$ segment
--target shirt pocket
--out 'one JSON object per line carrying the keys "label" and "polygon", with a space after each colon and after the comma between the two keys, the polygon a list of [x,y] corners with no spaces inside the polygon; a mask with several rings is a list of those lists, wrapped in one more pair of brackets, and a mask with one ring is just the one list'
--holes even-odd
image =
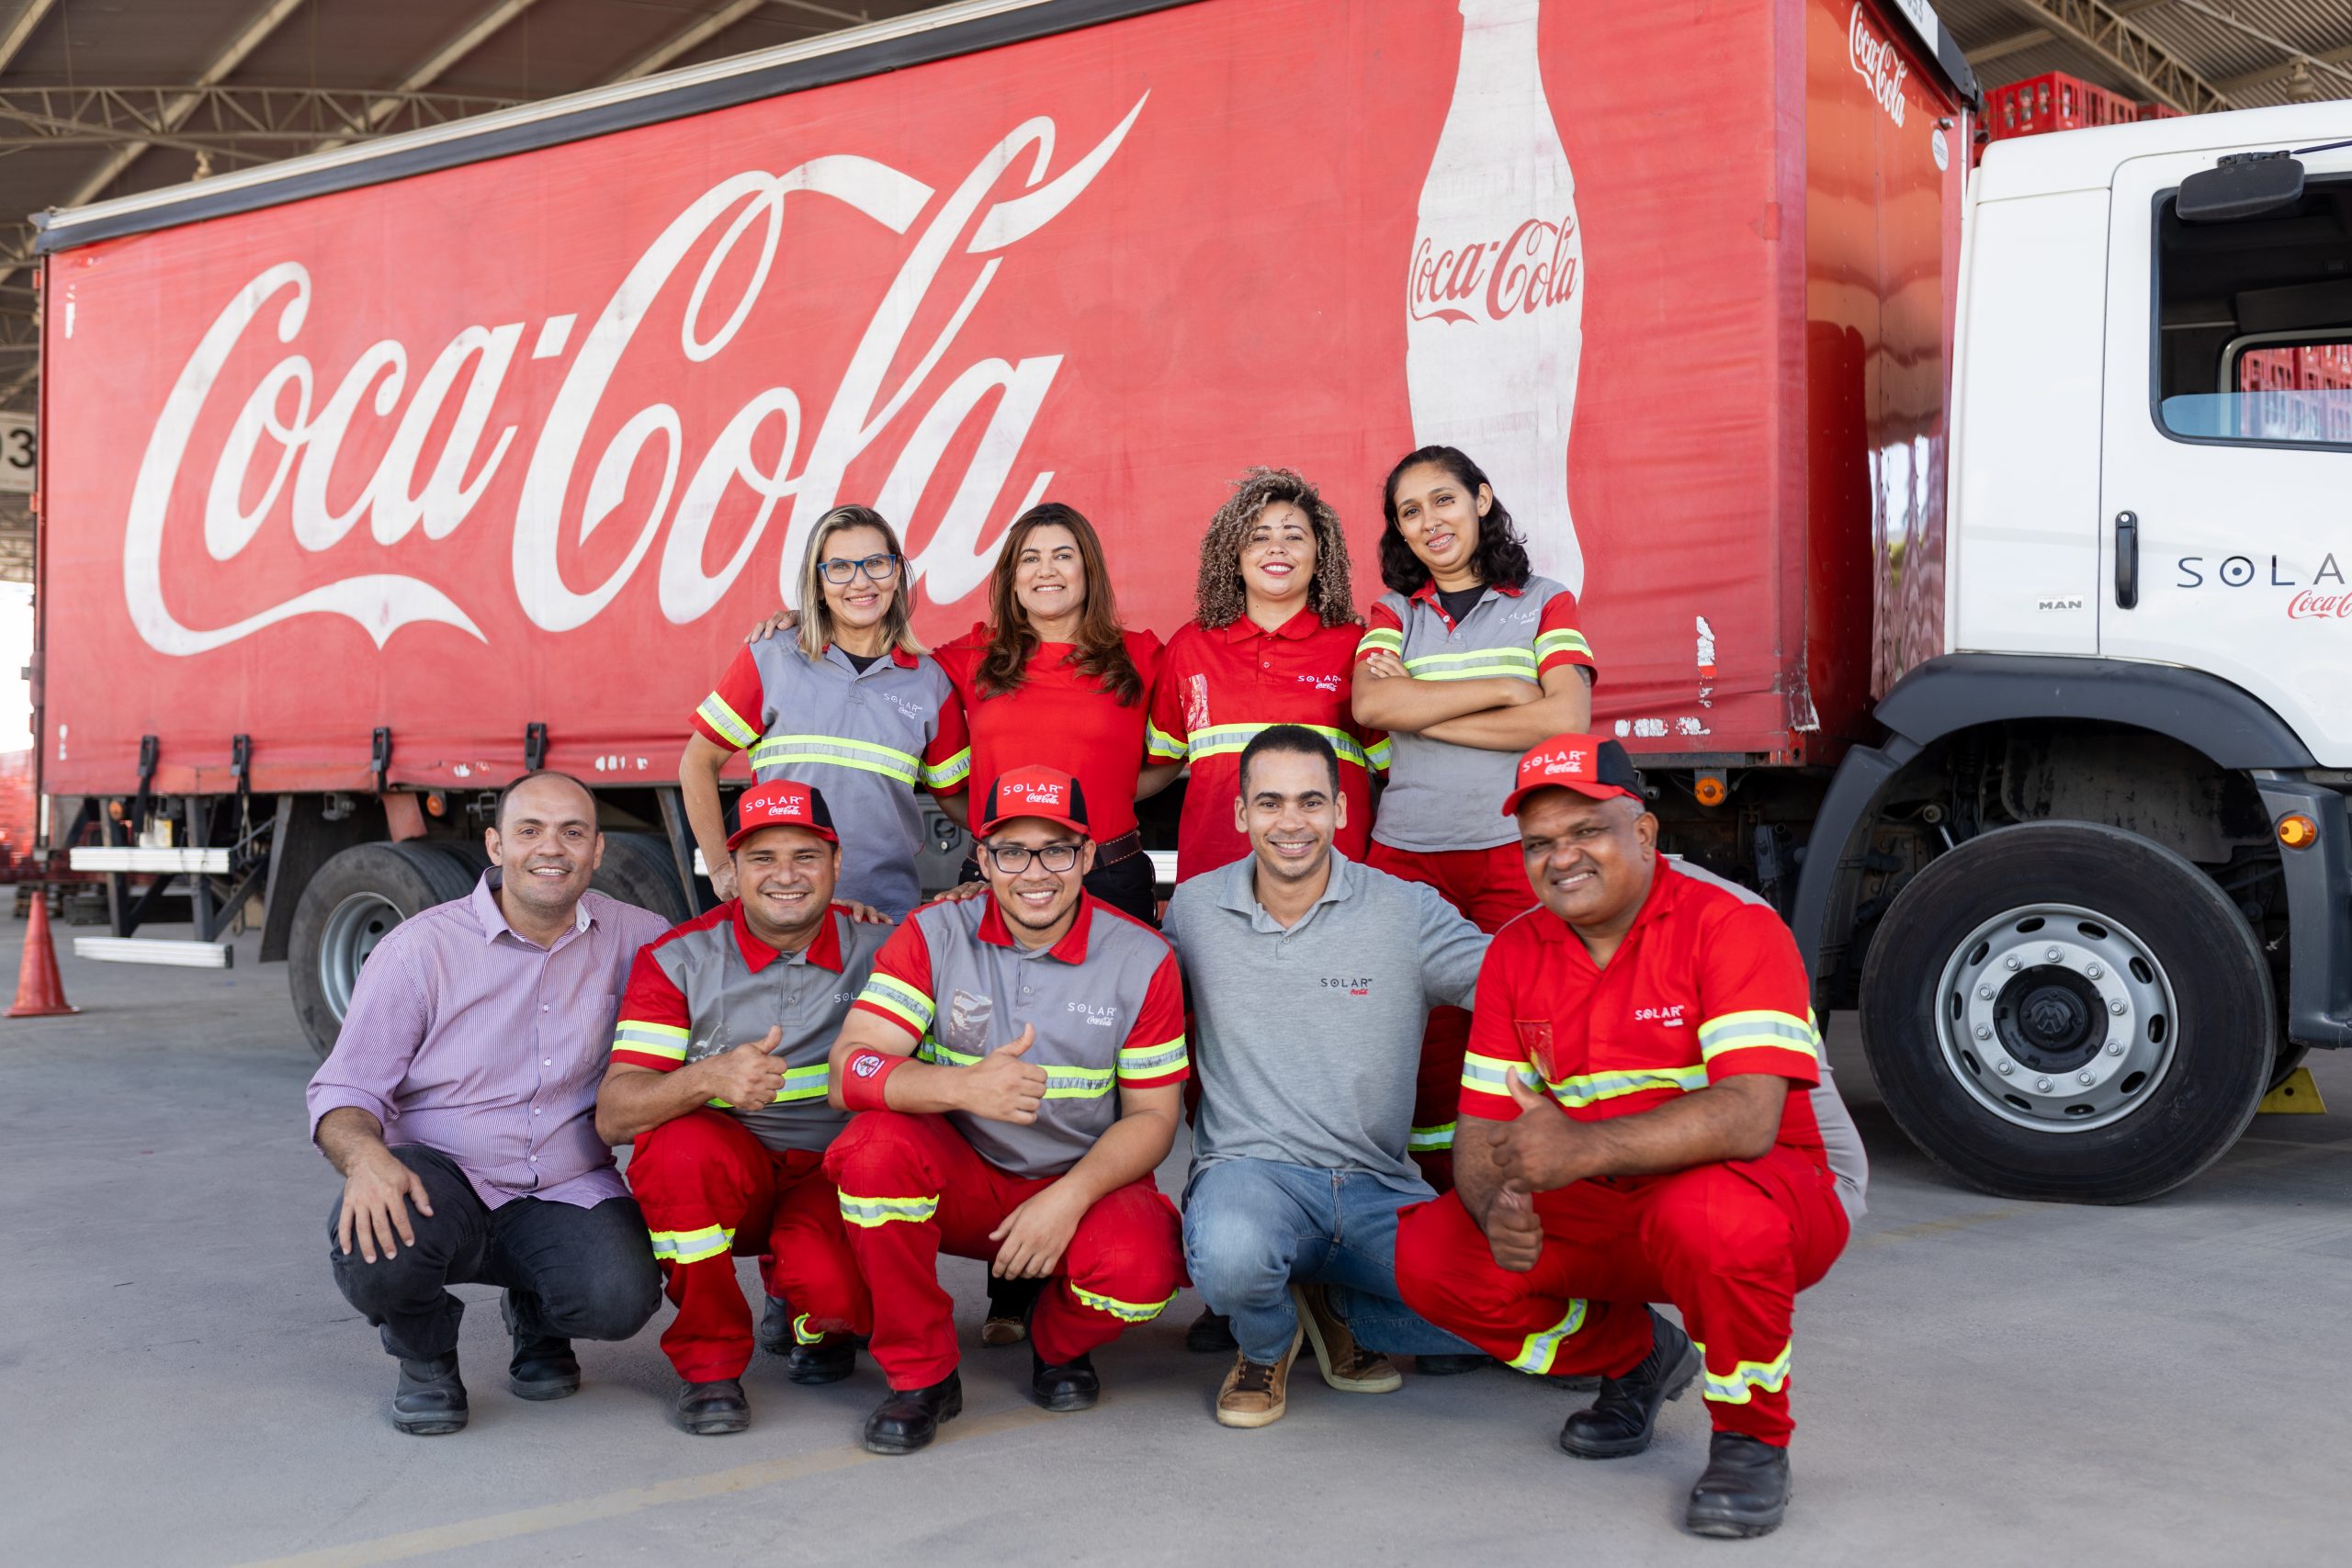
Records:
{"label": "shirt pocket", "polygon": [[570,1091],[593,1090],[607,1066],[621,996],[618,992],[585,990],[553,1003],[541,1030],[540,1069],[548,1083]]}

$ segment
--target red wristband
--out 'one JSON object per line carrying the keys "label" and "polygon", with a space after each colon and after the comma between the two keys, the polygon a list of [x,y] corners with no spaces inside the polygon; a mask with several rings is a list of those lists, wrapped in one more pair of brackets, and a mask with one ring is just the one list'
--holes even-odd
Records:
{"label": "red wristband", "polygon": [[842,1075],[842,1100],[846,1108],[854,1111],[887,1109],[883,1086],[889,1075],[911,1059],[869,1048],[857,1048],[844,1060]]}

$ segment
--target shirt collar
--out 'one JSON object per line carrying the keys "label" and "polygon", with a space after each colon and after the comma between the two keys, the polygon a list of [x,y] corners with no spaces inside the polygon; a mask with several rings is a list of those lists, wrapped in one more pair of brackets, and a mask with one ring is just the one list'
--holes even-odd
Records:
{"label": "shirt collar", "polygon": [[[1048,955],[1074,965],[1084,963],[1095,897],[1082,891],[1076,916],[1068,932],[1046,952]],[[978,940],[1000,947],[1017,948],[1019,944],[1003,918],[993,892],[982,897],[985,907],[976,930]]]}
{"label": "shirt collar", "polygon": [[[1256,930],[1276,933],[1299,930],[1297,925],[1284,928],[1265,914],[1255,892],[1256,856],[1253,852],[1224,868],[1218,900],[1219,906],[1249,918]],[[1322,907],[1353,896],[1361,874],[1351,860],[1335,848],[1330,852],[1332,864],[1326,888],[1301,923]]]}
{"label": "shirt collar", "polygon": [[[1410,597],[1411,601],[1428,604],[1443,615],[1444,606],[1438,597],[1438,591],[1433,576],[1426,579],[1423,584]],[[1523,595],[1524,587],[1513,587],[1499,583],[1489,583],[1485,588],[1509,598],[1516,598]],[[1483,594],[1479,603],[1483,603]]]}
{"label": "shirt collar", "polygon": [[1299,610],[1281,626],[1269,632],[1245,614],[1238,617],[1224,628],[1227,643],[1239,643],[1266,636],[1295,641],[1305,640],[1312,637],[1321,626],[1320,615],[1310,607]]}
{"label": "shirt collar", "polygon": [[[481,928],[485,942],[494,942],[503,932],[535,948],[538,946],[514,931],[497,896],[502,884],[502,868],[493,864],[483,873],[469,900],[469,906]],[[587,903],[586,893],[575,907],[573,928],[575,933],[586,931],[594,921]]]}
{"label": "shirt collar", "polygon": [[[752,974],[759,974],[772,962],[794,957],[768,945],[751,930],[739,897],[727,905],[740,952]],[[842,917],[829,908],[825,920],[808,945],[797,955],[800,959],[840,974],[843,968],[837,922]]]}
{"label": "shirt collar", "polygon": [[[919,662],[918,658],[893,645],[888,650],[890,662],[898,668],[913,670]],[[826,649],[827,658],[836,653],[841,655],[840,662],[854,674],[861,674],[850,661],[845,650],[841,649],[838,644],[829,643]],[[877,660],[876,664],[868,666],[868,671],[880,667]]]}

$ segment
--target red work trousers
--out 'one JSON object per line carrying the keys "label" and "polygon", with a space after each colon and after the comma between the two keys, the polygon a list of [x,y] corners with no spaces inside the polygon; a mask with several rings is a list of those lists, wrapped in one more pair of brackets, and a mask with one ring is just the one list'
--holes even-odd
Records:
{"label": "red work trousers", "polygon": [[639,1135],[626,1176],[645,1216],[676,1317],[662,1335],[661,1345],[683,1380],[703,1382],[740,1377],[750,1362],[754,1344],[753,1319],[736,1274],[735,1255],[761,1255],[765,1290],[795,1306],[794,1331],[802,1343],[818,1343],[829,1333],[865,1334],[871,1316],[867,1292],[848,1248],[833,1185],[822,1173],[822,1151],[770,1151],[736,1119],[716,1110],[699,1109]]}
{"label": "red work trousers", "polygon": [[[871,1352],[895,1390],[926,1387],[945,1379],[959,1365],[951,1297],[937,1280],[939,1252],[992,1261],[1000,1245],[989,1236],[1013,1209],[1055,1179],[1014,1177],[983,1159],[943,1116],[871,1110],[857,1115],[827,1153],[826,1169],[838,1189],[850,1247],[874,1299]],[[1115,1338],[1128,1324],[1149,1321],[1166,1308],[1182,1281],[1181,1224],[1176,1209],[1147,1176],[1098,1200],[1081,1219],[1031,1320],[1031,1341],[1047,1364],[1065,1364]]]}
{"label": "red work trousers", "polygon": [[1403,1301],[1419,1314],[1526,1373],[1624,1375],[1639,1364],[1653,1344],[1646,1303],[1671,1302],[1704,1357],[1703,1391],[1714,1427],[1785,1446],[1792,1430],[1787,1393],[1794,1295],[1823,1277],[1846,1244],[1849,1224],[1827,1172],[1796,1150],[1778,1146],[1761,1160],[1701,1166],[1668,1176],[1602,1179],[1534,1196],[1546,1240],[1533,1269],[1510,1273],[1494,1263],[1487,1238],[1453,1193],[1402,1212],[1396,1247],[1396,1273]]}
{"label": "red work trousers", "polygon": [[[1477,851],[1412,852],[1374,841],[1366,863],[1398,878],[1431,886],[1488,935],[1537,902],[1516,842]],[[1441,1194],[1453,1189],[1453,1135],[1471,1017],[1466,1010],[1439,1006],[1430,1010],[1418,1072],[1409,1147],[1425,1178]]]}

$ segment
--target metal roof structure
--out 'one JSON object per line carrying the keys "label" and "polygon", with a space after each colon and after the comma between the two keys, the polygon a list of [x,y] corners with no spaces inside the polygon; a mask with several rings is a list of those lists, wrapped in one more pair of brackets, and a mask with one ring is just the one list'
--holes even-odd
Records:
{"label": "metal roof structure", "polygon": [[[831,31],[942,7],[948,0],[17,0],[0,6],[0,411],[29,412],[38,400],[38,299],[27,268],[35,232],[24,216],[175,186],[287,158],[814,38]],[[2053,69],[2188,111],[2352,96],[2352,0],[1929,0],[1987,89]],[[30,518],[24,497],[0,495],[0,581],[30,580]]]}

